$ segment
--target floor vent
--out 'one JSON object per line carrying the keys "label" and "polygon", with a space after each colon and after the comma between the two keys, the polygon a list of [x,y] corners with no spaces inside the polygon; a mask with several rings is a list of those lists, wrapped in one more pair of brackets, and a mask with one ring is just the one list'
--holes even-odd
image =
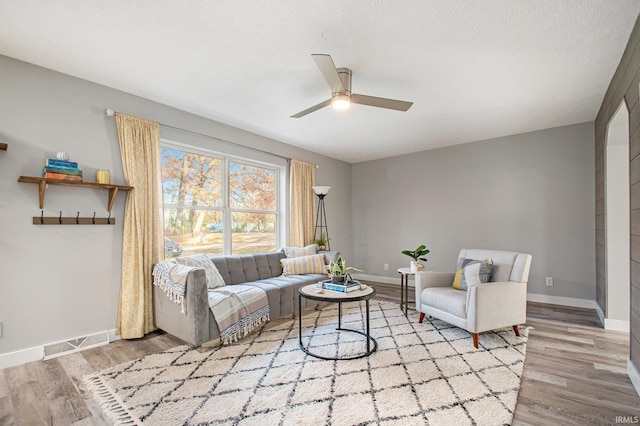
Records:
{"label": "floor vent", "polygon": [[91,348],[108,344],[109,342],[108,331],[98,333],[59,342],[48,344],[44,346],[44,360],[45,360]]}

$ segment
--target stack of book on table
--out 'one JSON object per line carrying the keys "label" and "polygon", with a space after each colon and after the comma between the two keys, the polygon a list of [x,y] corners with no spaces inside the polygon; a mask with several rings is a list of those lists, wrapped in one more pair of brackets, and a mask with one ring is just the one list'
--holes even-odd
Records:
{"label": "stack of book on table", "polygon": [[65,161],[54,159],[47,159],[43,172],[43,176],[47,179],[51,179],[71,181],[83,181],[82,174],[82,170],[78,169],[78,162]]}
{"label": "stack of book on table", "polygon": [[331,280],[326,280],[316,284],[316,288],[323,288],[327,290],[345,293],[350,293],[348,292],[356,291],[361,289],[361,283],[358,281],[353,281],[343,284],[336,284],[331,282]]}

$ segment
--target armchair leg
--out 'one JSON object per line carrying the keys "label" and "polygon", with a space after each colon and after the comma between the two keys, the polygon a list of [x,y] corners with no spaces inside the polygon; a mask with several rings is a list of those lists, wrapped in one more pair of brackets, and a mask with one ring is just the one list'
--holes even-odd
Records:
{"label": "armchair leg", "polygon": [[472,333],[473,343],[475,348],[478,349],[478,333]]}
{"label": "armchair leg", "polygon": [[516,336],[520,336],[519,327],[518,325],[514,325],[513,327],[514,333],[515,331]]}
{"label": "armchair leg", "polygon": [[419,318],[419,323],[422,323],[425,316],[425,314],[421,312]]}

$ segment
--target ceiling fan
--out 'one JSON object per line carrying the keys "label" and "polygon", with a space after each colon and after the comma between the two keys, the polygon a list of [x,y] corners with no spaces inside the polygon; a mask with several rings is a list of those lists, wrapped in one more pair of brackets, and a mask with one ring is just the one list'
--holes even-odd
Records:
{"label": "ceiling fan", "polygon": [[299,118],[331,104],[334,109],[348,109],[352,103],[402,111],[407,111],[414,103],[403,101],[351,93],[352,71],[348,68],[336,68],[331,56],[326,54],[313,54],[311,55],[331,89],[332,94],[331,98],[291,116],[291,118]]}

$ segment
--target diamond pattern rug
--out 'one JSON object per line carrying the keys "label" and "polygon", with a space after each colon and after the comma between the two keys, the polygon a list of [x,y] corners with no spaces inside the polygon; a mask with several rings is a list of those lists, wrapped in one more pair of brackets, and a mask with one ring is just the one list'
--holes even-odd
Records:
{"label": "diamond pattern rug", "polygon": [[[519,389],[529,328],[521,326],[521,337],[516,337],[511,327],[480,334],[478,351],[474,347],[469,333],[434,318],[419,324],[416,311],[405,317],[397,304],[375,300],[370,302],[371,334],[378,342],[378,350],[368,357],[356,360],[324,361],[305,354],[298,347],[298,320],[271,321],[259,331],[232,345],[208,349],[181,346],[129,362],[86,376],[85,382],[112,421],[127,424],[164,425],[200,424],[231,425],[355,425],[359,424],[398,425],[420,424],[441,425],[494,425],[511,423]],[[337,332],[337,304],[307,312],[303,317],[303,342],[314,352],[341,356],[362,353],[366,348],[364,337],[355,333]],[[343,303],[343,327],[364,330],[365,307],[362,303]]]}

